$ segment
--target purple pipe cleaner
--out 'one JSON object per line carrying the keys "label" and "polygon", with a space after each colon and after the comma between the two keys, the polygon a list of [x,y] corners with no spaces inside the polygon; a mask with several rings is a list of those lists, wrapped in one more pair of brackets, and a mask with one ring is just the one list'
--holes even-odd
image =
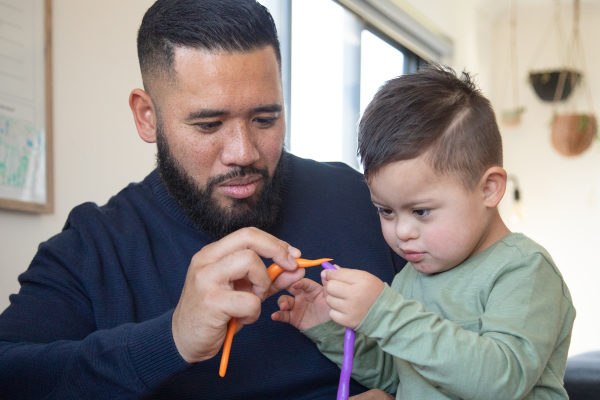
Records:
{"label": "purple pipe cleaner", "polygon": [[[344,342],[344,353],[337,396],[337,400],[348,400],[349,396],[349,387],[352,369],[353,367],[353,355],[355,339],[355,331],[349,328],[346,328]],[[324,269],[336,269],[330,262],[325,262],[321,264]]]}

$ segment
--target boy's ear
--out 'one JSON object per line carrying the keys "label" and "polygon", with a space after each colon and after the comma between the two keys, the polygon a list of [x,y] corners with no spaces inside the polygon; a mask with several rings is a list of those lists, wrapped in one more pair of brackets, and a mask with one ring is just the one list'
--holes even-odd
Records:
{"label": "boy's ear", "polygon": [[495,166],[488,169],[484,174],[480,182],[482,188],[482,192],[484,200],[484,205],[489,208],[497,207],[504,195],[506,189],[507,177],[507,173],[502,167]]}

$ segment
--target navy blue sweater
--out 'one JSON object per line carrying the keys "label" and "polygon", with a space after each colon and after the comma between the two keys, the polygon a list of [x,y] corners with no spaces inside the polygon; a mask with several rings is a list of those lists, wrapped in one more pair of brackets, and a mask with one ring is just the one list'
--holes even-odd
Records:
{"label": "navy blue sweater", "polygon": [[[210,360],[192,365],[180,358],[173,341],[171,327],[172,313],[178,302],[192,255],[214,240],[194,227],[164,187],[155,170],[140,184],[131,184],[102,207],[89,203],[78,206],[72,211],[62,232],[41,245],[28,270],[19,277],[21,288],[19,294],[10,296],[11,304],[0,316],[0,398],[119,399],[151,398],[206,399],[335,399],[340,370],[320,353],[312,342],[290,325],[270,320],[279,294],[263,302],[261,316],[257,322],[243,328],[234,339],[226,378],[218,377],[220,353]],[[343,164],[314,162],[288,155],[289,172],[284,185],[284,201],[279,221],[270,233],[300,249],[304,258],[332,257],[342,267],[366,269],[389,283],[405,263],[388,248],[382,236],[378,220],[362,176]],[[320,267],[306,270],[306,276],[319,282]],[[366,389],[353,381],[351,393],[356,394]]]}

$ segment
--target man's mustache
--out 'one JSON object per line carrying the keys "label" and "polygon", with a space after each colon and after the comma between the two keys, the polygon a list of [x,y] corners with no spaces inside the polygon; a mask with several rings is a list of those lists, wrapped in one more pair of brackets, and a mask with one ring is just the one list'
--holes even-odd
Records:
{"label": "man's mustache", "polygon": [[261,175],[263,179],[267,180],[269,177],[268,168],[259,168],[250,166],[246,166],[242,167],[238,166],[233,169],[229,172],[225,174],[220,175],[209,178],[206,187],[208,192],[215,186],[228,180],[239,177],[243,177],[247,175],[256,174]]}

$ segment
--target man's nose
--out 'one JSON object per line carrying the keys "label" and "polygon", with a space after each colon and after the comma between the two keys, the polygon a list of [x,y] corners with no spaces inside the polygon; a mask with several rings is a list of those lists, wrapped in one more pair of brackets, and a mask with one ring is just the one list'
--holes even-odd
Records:
{"label": "man's nose", "polygon": [[221,155],[221,161],[224,165],[231,166],[250,166],[260,159],[260,155],[256,145],[255,140],[250,129],[244,121],[236,122],[232,126],[230,131],[227,134]]}

